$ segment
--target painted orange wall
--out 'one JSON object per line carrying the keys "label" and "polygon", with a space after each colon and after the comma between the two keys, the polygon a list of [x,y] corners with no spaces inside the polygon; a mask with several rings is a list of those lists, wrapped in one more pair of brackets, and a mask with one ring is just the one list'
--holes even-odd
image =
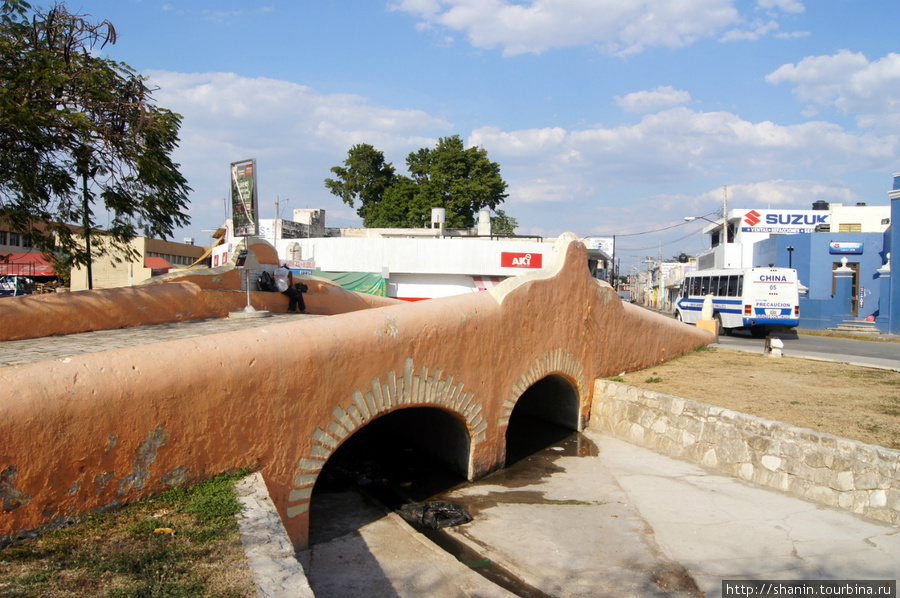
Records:
{"label": "painted orange wall", "polygon": [[506,424],[517,399],[531,384],[552,373],[568,377],[578,389],[583,423],[589,418],[593,380],[657,363],[713,341],[708,333],[622,302],[612,289],[591,279],[586,267],[586,250],[580,242],[567,238],[548,271],[510,279],[492,291],[349,312],[326,318],[286,321],[222,335],[187,339],[73,358],[68,362],[48,362],[0,369],[0,439],[1,538],[144,495],[250,464],[259,468],[296,547],[306,545],[309,500],[317,473],[337,447],[359,427],[392,410],[427,404],[447,410],[464,422],[470,437],[469,478],[476,478],[504,464]]}
{"label": "painted orange wall", "polygon": [[[153,279],[146,284],[130,287],[3,298],[0,302],[0,340],[14,340],[180,321],[227,317],[230,312],[240,311],[247,307],[247,292],[240,290],[243,272],[232,263],[221,267],[177,271]],[[296,279],[305,281],[310,291],[303,296],[310,314],[329,315],[395,304],[398,300],[348,291],[331,282],[312,277]],[[262,311],[285,312],[288,305],[288,298],[280,293],[258,292],[250,292],[250,303],[254,309]],[[260,264],[274,265],[278,262],[274,247],[260,240],[252,244],[250,250]]]}

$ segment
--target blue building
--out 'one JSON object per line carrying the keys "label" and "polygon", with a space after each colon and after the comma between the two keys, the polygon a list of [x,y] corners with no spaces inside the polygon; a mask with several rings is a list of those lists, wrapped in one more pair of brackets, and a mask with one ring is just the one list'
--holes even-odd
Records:
{"label": "blue building", "polygon": [[893,189],[890,193],[890,225],[885,232],[834,232],[830,231],[772,236],[753,244],[753,266],[793,267],[797,269],[800,282],[809,289],[801,298],[800,329],[821,329],[834,328],[847,321],[869,321],[881,332],[900,334],[900,284],[890,276],[889,254],[900,255],[900,235],[892,235],[894,224],[900,216],[900,174],[894,174]]}

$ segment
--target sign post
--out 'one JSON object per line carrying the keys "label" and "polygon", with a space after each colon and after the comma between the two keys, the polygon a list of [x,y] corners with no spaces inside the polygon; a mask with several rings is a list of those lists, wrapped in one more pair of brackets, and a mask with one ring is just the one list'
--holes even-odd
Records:
{"label": "sign post", "polygon": [[262,317],[272,315],[267,311],[258,311],[253,308],[251,303],[250,276],[250,269],[260,267],[254,255],[249,251],[250,243],[250,237],[259,235],[258,197],[257,190],[256,163],[255,158],[231,163],[230,167],[232,210],[232,220],[235,237],[244,237],[244,249],[239,252],[236,267],[243,270],[247,299],[247,305],[243,311],[230,313],[230,317]]}

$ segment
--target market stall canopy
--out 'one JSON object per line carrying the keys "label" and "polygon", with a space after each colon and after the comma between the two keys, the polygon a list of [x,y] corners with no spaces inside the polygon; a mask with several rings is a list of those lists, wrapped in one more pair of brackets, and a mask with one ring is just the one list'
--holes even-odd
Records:
{"label": "market stall canopy", "polygon": [[156,274],[160,274],[167,273],[171,268],[171,266],[164,258],[155,256],[145,257],[145,267],[149,268]]}
{"label": "market stall canopy", "polygon": [[6,274],[30,276],[56,276],[56,274],[42,253],[18,253],[4,254],[0,255],[0,274]]}

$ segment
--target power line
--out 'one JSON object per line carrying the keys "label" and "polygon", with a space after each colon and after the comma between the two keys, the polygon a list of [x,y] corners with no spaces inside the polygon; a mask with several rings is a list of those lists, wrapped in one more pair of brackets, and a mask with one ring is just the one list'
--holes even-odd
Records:
{"label": "power line", "polygon": [[[613,233],[616,238],[622,237],[637,236],[656,233],[686,225],[690,223],[690,221],[684,221],[682,222],[665,227],[642,232],[630,233]],[[602,236],[609,236],[609,234],[603,233],[594,233],[585,235],[583,237]],[[710,216],[719,213],[715,210],[714,212],[710,212],[701,216],[702,217]]]}

